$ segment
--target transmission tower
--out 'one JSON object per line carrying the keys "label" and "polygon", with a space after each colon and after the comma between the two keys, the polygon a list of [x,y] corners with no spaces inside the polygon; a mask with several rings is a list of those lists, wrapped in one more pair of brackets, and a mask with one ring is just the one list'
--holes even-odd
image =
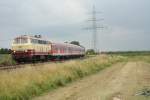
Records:
{"label": "transmission tower", "polygon": [[97,14],[100,14],[100,12],[96,12],[95,6],[93,6],[92,14],[92,18],[91,16],[90,20],[87,20],[91,22],[92,22],[92,26],[85,29],[92,30],[92,41],[91,45],[93,46],[91,46],[94,51],[97,52],[98,50],[97,46],[98,44],[98,34],[97,36],[98,30],[105,28],[102,26],[104,25],[99,26],[98,23],[98,21],[105,20],[103,19],[97,19]]}

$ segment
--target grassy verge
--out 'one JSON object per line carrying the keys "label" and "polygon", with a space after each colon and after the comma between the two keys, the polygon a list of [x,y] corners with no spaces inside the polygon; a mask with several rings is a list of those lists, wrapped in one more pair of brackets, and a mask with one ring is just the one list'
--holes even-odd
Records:
{"label": "grassy verge", "polygon": [[28,67],[20,69],[18,69],[10,71],[1,71],[0,74],[0,100],[28,100],[35,96],[41,95],[41,94],[59,87],[61,86],[65,86],[67,83],[71,82],[88,75],[99,71],[110,66],[115,63],[120,62],[125,60],[125,58],[120,56],[99,56],[91,58],[90,58],[80,61],[70,61],[63,63],[53,64],[45,65],[37,67]]}
{"label": "grassy verge", "polygon": [[146,53],[148,54],[135,54],[137,55],[133,54],[135,55],[125,54],[127,55],[123,54],[124,55],[120,54],[111,54],[114,56],[121,56],[126,58],[126,60],[131,61],[141,61],[145,62],[150,63],[150,53]]}
{"label": "grassy verge", "polygon": [[132,60],[139,61],[143,61],[149,63],[150,63],[150,55],[142,55],[144,56],[141,55],[139,56],[134,56],[133,55]]}
{"label": "grassy verge", "polygon": [[0,66],[11,65],[17,64],[16,63],[12,58],[10,54],[0,54]]}

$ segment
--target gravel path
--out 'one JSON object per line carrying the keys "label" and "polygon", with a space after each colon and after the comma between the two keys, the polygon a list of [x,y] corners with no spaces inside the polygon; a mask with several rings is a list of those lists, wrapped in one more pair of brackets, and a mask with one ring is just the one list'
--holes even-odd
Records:
{"label": "gravel path", "polygon": [[65,87],[60,88],[50,92],[50,93],[45,94],[42,96],[34,98],[33,100],[150,100],[150,97],[147,97],[139,95],[135,96],[136,93],[146,87],[150,87],[150,64],[142,62],[128,62],[126,63],[119,63],[100,72],[94,75],[89,76],[82,79],[76,82],[74,82],[70,84]]}

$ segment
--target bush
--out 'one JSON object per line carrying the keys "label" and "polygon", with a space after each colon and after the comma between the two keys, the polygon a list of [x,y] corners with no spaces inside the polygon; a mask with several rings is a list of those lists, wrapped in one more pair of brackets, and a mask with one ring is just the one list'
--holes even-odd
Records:
{"label": "bush", "polygon": [[13,60],[11,55],[9,54],[2,54],[4,55],[0,55],[0,66],[14,65],[17,63]]}
{"label": "bush", "polygon": [[86,51],[86,54],[89,55],[96,55],[97,53],[92,49],[90,49]]}

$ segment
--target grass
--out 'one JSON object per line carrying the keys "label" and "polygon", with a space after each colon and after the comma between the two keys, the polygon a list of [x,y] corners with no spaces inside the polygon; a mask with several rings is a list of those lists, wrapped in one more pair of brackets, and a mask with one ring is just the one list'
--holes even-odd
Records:
{"label": "grass", "polygon": [[44,93],[52,90],[62,86],[65,86],[66,84],[81,78],[88,75],[95,73],[114,64],[125,60],[125,58],[121,56],[108,56],[104,55],[102,56],[98,56],[86,59],[81,61],[77,60],[74,60],[62,63],[43,64],[43,65],[35,67],[28,66],[24,68],[10,71],[1,71],[0,74],[0,100],[28,100],[35,96],[38,96]]}
{"label": "grass", "polygon": [[133,60],[138,61],[143,61],[149,63],[150,63],[150,55],[143,55],[145,56],[139,55],[141,56],[136,56],[132,57]]}
{"label": "grass", "polygon": [[150,51],[130,51],[126,52],[109,52],[106,54],[116,56],[122,56],[127,58],[128,60],[133,61],[142,61],[150,63]]}
{"label": "grass", "polygon": [[[145,54],[141,55],[143,54],[131,55],[121,55],[123,54],[119,55],[124,57],[129,61],[141,61],[145,62],[150,63],[150,52],[149,54]],[[113,56],[115,56],[114,54]]]}
{"label": "grass", "polygon": [[12,65],[16,64],[16,63],[12,58],[10,54],[0,54],[0,66]]}

